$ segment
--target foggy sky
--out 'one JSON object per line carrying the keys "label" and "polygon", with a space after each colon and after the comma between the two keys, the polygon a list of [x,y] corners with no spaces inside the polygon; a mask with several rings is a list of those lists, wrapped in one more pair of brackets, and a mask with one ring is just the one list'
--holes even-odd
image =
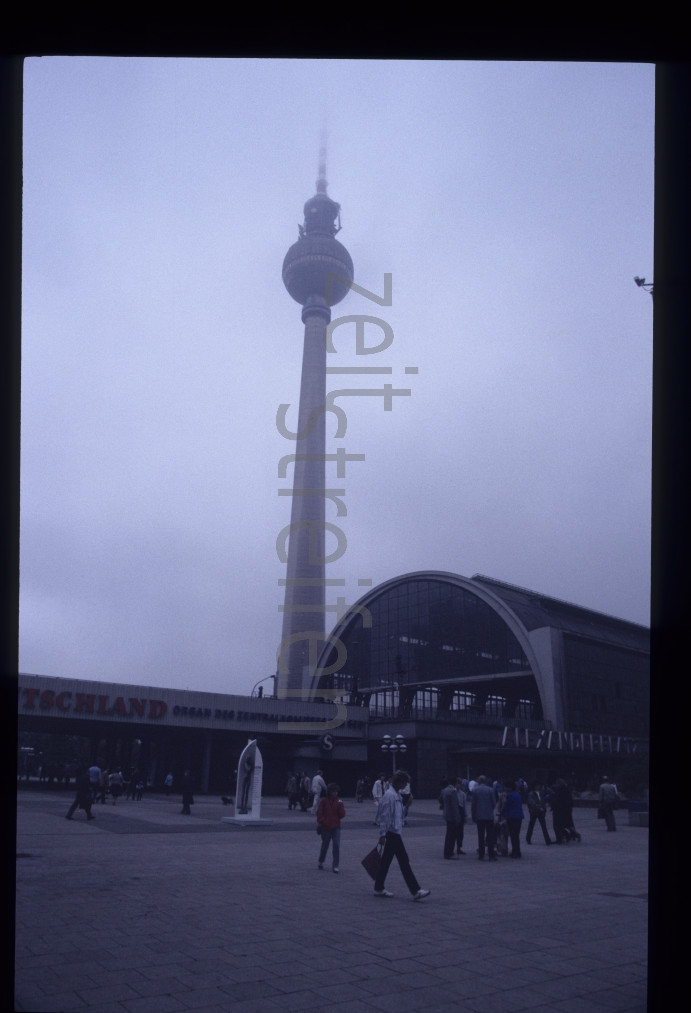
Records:
{"label": "foggy sky", "polygon": [[[283,604],[276,539],[291,514],[277,462],[293,449],[275,426],[277,406],[298,401],[303,330],[299,307],[282,287],[281,266],[317,177],[320,131],[327,123],[329,195],[343,206],[341,240],[353,257],[357,284],[381,294],[385,272],[392,274],[393,304],[384,308],[352,291],[332,315],[378,315],[394,329],[394,343],[368,364],[392,367],[386,381],[411,390],[388,410],[372,395],[347,399],[347,433],[328,447],[366,456],[339,479],[327,464],[327,486],[345,488],[346,518],[326,510],[347,536],[347,552],[326,574],[347,580],[327,601],[359,598],[358,578],[380,581],[421,569],[484,574],[638,623],[649,623],[652,301],[632,277],[653,278],[653,66],[618,64],[63,58],[40,58],[25,63],[20,630],[20,668],[23,672],[243,694],[275,670]],[[334,365],[356,365],[352,325],[335,331]],[[359,385],[334,377],[331,388]]]}

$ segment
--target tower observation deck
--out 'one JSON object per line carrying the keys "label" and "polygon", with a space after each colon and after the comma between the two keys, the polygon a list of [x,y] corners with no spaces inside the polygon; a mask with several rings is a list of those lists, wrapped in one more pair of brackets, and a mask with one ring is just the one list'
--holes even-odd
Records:
{"label": "tower observation deck", "polygon": [[299,226],[299,238],[289,249],[283,262],[282,277],[289,294],[301,305],[304,336],[301,382],[296,437],[291,518],[288,542],[282,636],[278,654],[277,695],[308,699],[313,672],[325,639],[325,565],[326,545],[325,502],[325,472],[326,432],[324,407],[326,398],[326,330],[331,318],[330,308],[346,297],[353,279],[353,263],[347,250],[335,237],[340,228],[340,206],[328,196],[323,151],[316,192],[304,205],[304,223]]}

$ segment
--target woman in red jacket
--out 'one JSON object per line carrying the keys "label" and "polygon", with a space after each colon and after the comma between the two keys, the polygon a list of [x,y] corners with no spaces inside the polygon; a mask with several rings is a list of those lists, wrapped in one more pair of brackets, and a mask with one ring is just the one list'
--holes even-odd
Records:
{"label": "woman in red jacket", "polygon": [[332,844],[332,866],[334,874],[339,872],[341,822],[346,814],[344,805],[339,796],[340,786],[331,782],[327,787],[327,794],[319,803],[317,810],[317,829],[321,836],[321,847],[318,862],[318,869],[323,869],[329,845]]}

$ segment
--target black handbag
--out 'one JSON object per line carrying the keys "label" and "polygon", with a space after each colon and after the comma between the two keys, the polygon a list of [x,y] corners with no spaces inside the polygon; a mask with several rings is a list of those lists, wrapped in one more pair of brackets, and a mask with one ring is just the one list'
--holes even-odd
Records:
{"label": "black handbag", "polygon": [[380,867],[383,850],[383,845],[377,845],[362,859],[361,863],[365,870],[372,879],[376,880]]}

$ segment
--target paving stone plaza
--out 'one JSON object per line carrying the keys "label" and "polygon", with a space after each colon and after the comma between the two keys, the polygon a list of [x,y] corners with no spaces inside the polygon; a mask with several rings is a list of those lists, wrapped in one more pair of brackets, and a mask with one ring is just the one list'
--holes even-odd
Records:
{"label": "paving stone plaza", "polygon": [[346,795],[339,875],[316,869],[319,844],[313,816],[288,809],[284,798],[264,799],[262,813],[272,825],[239,827],[222,820],[233,812],[217,798],[198,797],[190,816],[181,816],[179,798],[155,796],[95,805],[92,823],[79,810],[69,823],[65,818],[73,793],[21,789],[18,795],[15,1010],[22,1011],[97,1011],[101,1013],[223,1013],[327,1010],[342,1013],[546,1011],[642,1011],[646,1009],[648,829],[629,826],[626,812],[618,812],[618,833],[607,833],[592,808],[573,810],[583,842],[547,848],[537,834],[520,861],[477,862],[475,826],[467,824],[463,856],[453,862],[442,859],[444,828],[436,800],[415,801],[404,836],[414,872],[431,897],[414,904],[394,862],[386,884],[393,898],[376,898],[360,860],[376,841],[373,802],[358,804]]}

